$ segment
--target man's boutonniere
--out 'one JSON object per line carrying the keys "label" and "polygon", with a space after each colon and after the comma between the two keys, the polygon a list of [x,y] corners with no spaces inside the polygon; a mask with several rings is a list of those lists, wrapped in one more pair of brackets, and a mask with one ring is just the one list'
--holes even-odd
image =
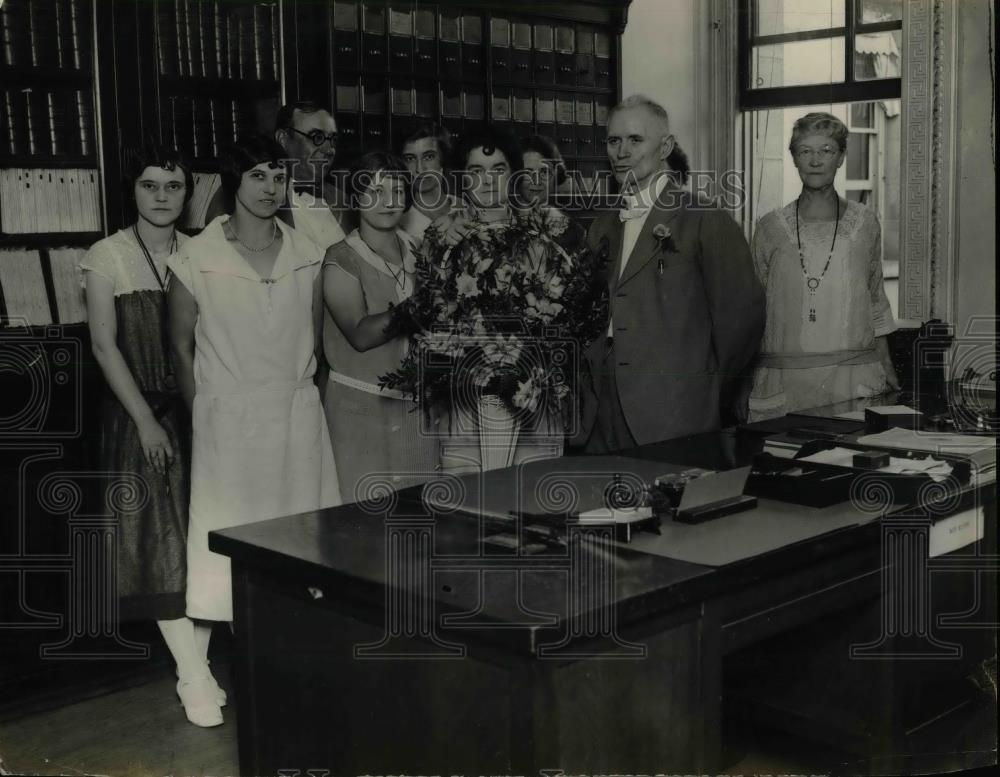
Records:
{"label": "man's boutonniere", "polygon": [[678,249],[673,239],[671,230],[665,224],[656,224],[653,229],[652,233],[658,244],[658,271],[661,276],[664,268],[663,253],[678,253]]}

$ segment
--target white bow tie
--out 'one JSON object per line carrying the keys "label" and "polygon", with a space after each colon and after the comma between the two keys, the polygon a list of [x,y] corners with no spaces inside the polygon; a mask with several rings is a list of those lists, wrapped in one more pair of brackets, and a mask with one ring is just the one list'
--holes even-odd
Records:
{"label": "white bow tie", "polygon": [[622,202],[625,203],[625,207],[618,211],[618,218],[624,221],[641,218],[649,212],[650,206],[645,204],[634,195],[627,194],[622,198]]}

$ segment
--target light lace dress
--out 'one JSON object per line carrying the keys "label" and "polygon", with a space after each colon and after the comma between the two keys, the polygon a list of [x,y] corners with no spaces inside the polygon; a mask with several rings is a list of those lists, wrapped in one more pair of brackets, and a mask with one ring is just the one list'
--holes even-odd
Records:
{"label": "light lace dress", "polygon": [[875,339],[896,329],[883,285],[880,224],[872,209],[850,200],[841,215],[833,257],[814,294],[807,289],[806,276],[820,278],[830,250],[836,221],[798,221],[806,271],[801,266],[796,235],[795,201],[764,216],[758,223],[751,246],[755,268],[766,293],[766,324],[749,404],[751,421],[850,399],[877,395],[887,390],[886,372],[874,349]]}

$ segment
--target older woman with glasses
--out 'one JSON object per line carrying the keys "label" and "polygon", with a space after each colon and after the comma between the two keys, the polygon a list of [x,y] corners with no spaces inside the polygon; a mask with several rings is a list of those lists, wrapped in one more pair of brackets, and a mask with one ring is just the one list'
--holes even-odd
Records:
{"label": "older woman with glasses", "polygon": [[765,215],[757,225],[752,246],[755,268],[768,296],[766,326],[750,398],[750,419],[760,419],[858,397],[874,396],[899,386],[889,354],[886,336],[896,328],[884,289],[881,262],[881,227],[874,211],[862,204],[841,198],[834,187],[835,174],[845,161],[848,131],[842,121],[827,113],[809,113],[794,123],[789,149],[803,185],[797,200]]}

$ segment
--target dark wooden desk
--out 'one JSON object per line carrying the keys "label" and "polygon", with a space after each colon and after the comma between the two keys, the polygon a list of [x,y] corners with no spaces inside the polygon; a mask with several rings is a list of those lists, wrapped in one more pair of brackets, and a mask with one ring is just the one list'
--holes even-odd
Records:
{"label": "dark wooden desk", "polygon": [[[386,514],[385,507],[351,505],[213,533],[209,547],[232,557],[236,621],[240,764],[243,775],[275,774],[282,770],[328,769],[334,774],[536,774],[547,768],[579,773],[711,772],[720,768],[724,664],[730,659],[746,662],[747,652],[829,615],[858,615],[825,642],[846,660],[849,644],[871,640],[877,653],[886,603],[899,585],[887,572],[899,565],[885,555],[885,520],[841,529],[751,559],[712,568],[594,542],[575,544],[575,558],[553,554],[519,557],[482,553],[480,523],[456,516],[428,516],[417,502],[403,498]],[[871,691],[867,717],[886,720],[885,730],[859,719],[870,740],[892,743],[923,701],[898,678],[941,671],[943,661],[916,657],[907,661],[853,660],[862,687]],[[761,436],[725,431],[638,448],[629,455],[666,462],[723,468],[744,464],[762,446]],[[982,562],[969,554],[995,547],[995,488],[965,488],[963,502],[986,501],[988,534],[981,543],[958,552],[968,566]],[[935,588],[940,613],[967,611],[972,603],[969,580]],[[962,644],[965,662],[995,653],[982,629],[951,631],[948,642]],[[910,625],[889,631],[883,647],[926,641],[926,634]],[[590,570],[582,587],[569,591],[570,568]],[[990,600],[995,622],[995,577]]]}

